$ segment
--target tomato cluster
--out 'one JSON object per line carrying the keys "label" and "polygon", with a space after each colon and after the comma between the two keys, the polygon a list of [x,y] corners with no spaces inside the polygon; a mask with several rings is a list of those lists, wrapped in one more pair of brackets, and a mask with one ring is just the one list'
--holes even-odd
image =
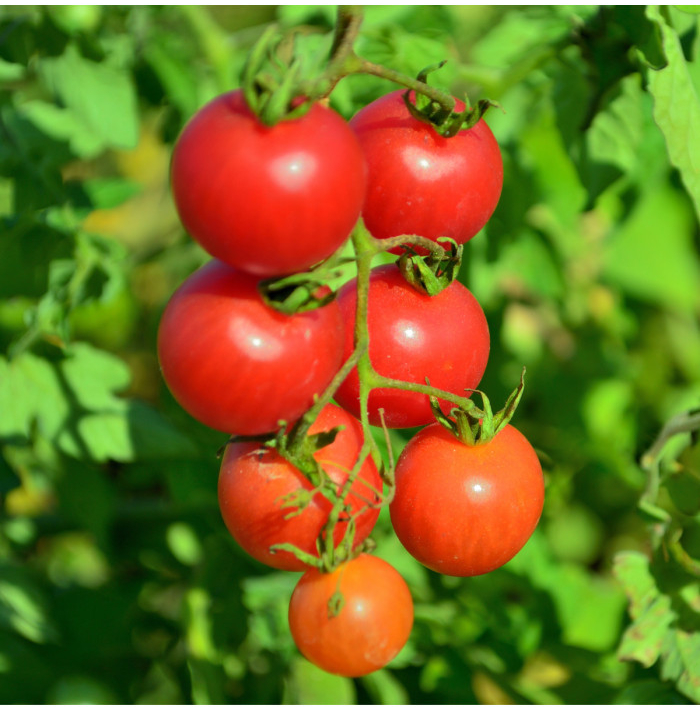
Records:
{"label": "tomato cluster", "polygon": [[[401,91],[389,94],[362,109],[349,123],[320,102],[302,115],[264,126],[238,89],[214,99],[191,119],[175,144],[171,173],[173,196],[184,227],[213,258],[178,287],[163,313],[158,336],[158,353],[164,379],[177,402],[197,420],[230,436],[221,461],[218,494],[222,518],[235,541],[254,559],[273,568],[303,573],[289,602],[290,631],[301,653],[320,667],[337,675],[362,676],[388,664],[405,644],[413,625],[413,604],[407,585],[391,565],[368,553],[367,539],[388,499],[393,527],[407,550],[424,565],[440,573],[463,576],[485,573],[505,564],[524,544],[537,524],[543,505],[542,471],[529,442],[509,424],[468,444],[434,419],[453,416],[454,401],[467,401],[486,369],[490,346],[488,324],[480,304],[465,286],[455,280],[432,296],[409,283],[395,263],[373,268],[364,282],[359,275],[314,308],[283,314],[263,295],[268,281],[303,272],[330,257],[345,243],[361,216],[379,253],[382,240],[409,234],[435,241],[446,235],[459,245],[475,236],[496,209],[503,177],[499,146],[483,119],[447,139],[409,111]],[[392,428],[426,426],[408,442],[396,465],[395,480],[378,468],[367,424]],[[357,313],[366,313],[367,349],[359,350]],[[375,378],[368,394],[361,373],[369,367]],[[384,485],[396,486],[385,497]]]}

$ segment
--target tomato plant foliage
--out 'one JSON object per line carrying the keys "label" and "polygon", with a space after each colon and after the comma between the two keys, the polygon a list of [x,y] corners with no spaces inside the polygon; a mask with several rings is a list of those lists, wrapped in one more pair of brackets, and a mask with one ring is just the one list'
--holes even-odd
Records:
{"label": "tomato plant foliage", "polygon": [[[283,210],[256,208],[263,184],[253,171],[270,163],[223,166],[224,131],[211,129],[209,145],[176,175],[170,161],[188,120],[218,96],[230,94],[255,42],[269,24],[306,29],[295,37],[305,71],[329,55],[335,11],[331,6],[245,6],[3,6],[0,10],[0,696],[5,704],[568,703],[698,703],[698,569],[700,529],[695,411],[700,393],[700,261],[698,257],[698,117],[699,17],[682,6],[370,6],[356,44],[357,54],[412,76],[447,59],[428,81],[459,99],[488,97],[502,104],[482,119],[499,143],[504,176],[497,207],[467,242],[459,280],[481,304],[491,332],[490,358],[479,383],[494,403],[504,400],[525,363],[528,386],[514,421],[540,456],[548,496],[537,531],[514,558],[490,573],[464,579],[430,571],[399,544],[389,514],[380,514],[372,533],[378,547],[367,570],[345,589],[346,611],[369,585],[380,589],[380,558],[402,575],[416,606],[411,638],[383,669],[350,680],[366,668],[330,666],[331,675],[302,657],[304,627],[331,628],[345,616],[328,617],[329,576],[307,571],[322,597],[312,618],[309,604],[296,605],[291,635],[289,603],[301,576],[259,564],[228,533],[218,505],[216,451],[228,442],[230,420],[218,432],[189,415],[166,388],[156,354],[159,322],[172,295],[207,259],[182,225],[170,188],[177,183],[193,237],[203,226],[255,272],[250,281],[308,266],[342,245],[366,195],[365,221],[378,236],[410,231],[448,235],[455,181],[420,182],[416,164],[377,173],[389,151],[448,146],[409,118],[387,116],[380,133],[388,138],[362,188],[353,149],[378,133],[362,117],[395,86],[370,75],[353,76],[334,87],[329,105],[285,125],[284,145],[295,129],[321,165],[348,163],[348,179],[339,186],[321,169],[310,201],[307,189],[277,197],[296,213],[295,255],[274,244]],[[265,392],[255,374],[221,364],[231,332],[210,338],[185,337],[186,319],[172,331],[183,357],[189,352],[211,365],[209,382],[193,387],[208,414],[220,414],[233,388],[262,428],[276,428],[278,410],[318,361],[341,365],[346,332],[337,310],[339,352],[325,340],[285,359],[286,386]],[[390,641],[408,634],[408,596],[397,590],[380,611]],[[398,456],[417,432],[396,430],[376,436],[385,459]],[[306,120],[327,120],[348,138],[341,157]],[[270,318],[278,335],[285,316],[269,313],[251,285],[246,302],[259,326]],[[495,194],[494,173],[481,169],[476,187]],[[205,184],[228,196],[208,206],[198,191]],[[279,261],[249,261],[254,240]],[[263,133],[243,110],[235,129]],[[425,210],[401,213],[411,191]],[[324,385],[309,388],[292,421]],[[324,230],[329,221],[343,225],[337,242]],[[374,636],[347,635],[351,651]],[[338,287],[355,277],[349,269],[338,274]],[[331,310],[303,313],[307,323]],[[232,238],[237,223],[251,239]],[[182,382],[202,370],[183,367]]]}

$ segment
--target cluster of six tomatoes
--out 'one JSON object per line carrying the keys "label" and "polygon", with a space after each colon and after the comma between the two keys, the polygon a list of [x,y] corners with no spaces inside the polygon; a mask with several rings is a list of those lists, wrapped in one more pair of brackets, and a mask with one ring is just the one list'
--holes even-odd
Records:
{"label": "cluster of six tomatoes", "polygon": [[[185,229],[213,258],[178,287],[163,313],[158,335],[158,351],[163,377],[176,400],[198,421],[230,435],[255,436],[275,430],[282,419],[291,424],[307,411],[354,349],[356,281],[345,284],[331,303],[311,311],[284,316],[264,303],[258,290],[260,280],[303,271],[333,254],[348,238],[360,215],[375,239],[414,233],[434,240],[444,235],[464,244],[490,219],[501,194],[503,171],[499,146],[484,120],[448,139],[409,114],[399,90],[363,107],[349,123],[325,105],[315,104],[304,116],[264,127],[249,109],[240,90],[219,96],[199,111],[184,128],[174,148],[171,175],[174,200]],[[294,641],[307,658],[329,673],[361,677],[388,664],[405,644],[413,626],[413,603],[406,582],[392,566],[378,557],[364,553],[327,574],[306,565],[290,552],[269,550],[275,544],[288,543],[313,556],[332,503],[319,492],[299,514],[291,515],[281,500],[311,483],[275,451],[252,441],[228,443],[220,470],[218,493],[223,518],[234,539],[255,559],[277,569],[304,571],[290,599],[289,622]],[[399,389],[372,389],[367,407],[370,423],[380,425],[380,408],[388,428],[424,427],[406,445],[396,465],[396,491],[389,510],[396,535],[411,554],[429,568],[449,575],[472,576],[496,569],[515,555],[534,531],[542,511],[544,490],[541,467],[527,439],[509,424],[486,445],[466,446],[435,421],[427,396]],[[431,298],[407,284],[394,263],[372,269],[369,290],[370,360],[377,373],[403,381],[425,383],[460,396],[478,385],[487,364],[490,345],[487,321],[475,297],[458,281]],[[308,433],[343,427],[334,440],[314,455],[340,489],[363,444],[357,370],[353,370],[334,395],[336,403],[323,408]],[[345,501],[355,522],[354,544],[364,542],[377,521],[383,481],[370,457],[364,463]],[[342,521],[334,528],[338,543],[346,531]],[[342,597],[341,609],[328,606]]]}

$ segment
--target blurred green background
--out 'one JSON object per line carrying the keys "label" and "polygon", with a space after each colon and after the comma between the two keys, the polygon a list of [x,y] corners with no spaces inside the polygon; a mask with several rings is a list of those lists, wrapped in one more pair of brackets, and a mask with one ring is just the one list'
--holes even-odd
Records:
{"label": "blurred green background", "polygon": [[[432,62],[450,60],[430,81],[474,101],[486,96],[502,103],[486,117],[502,148],[505,177],[502,199],[488,227],[467,246],[462,278],[481,302],[489,319],[493,350],[482,386],[496,404],[514,388],[523,364],[528,368],[526,393],[514,422],[540,452],[548,484],[544,515],[535,536],[512,562],[488,576],[457,580],[429,572],[403,552],[384,513],[375,534],[379,555],[392,562],[409,582],[416,604],[416,625],[408,645],[388,668],[357,681],[328,676],[299,657],[289,634],[285,610],[298,575],[272,571],[244,556],[224,529],[216,502],[217,450],[226,438],[200,426],[177,406],[160,378],[155,352],[156,325],[169,295],[207,257],[180,228],[169,194],[168,170],[171,147],[185,121],[208,99],[235,86],[247,52],[271,21],[299,29],[298,44],[310,67],[329,50],[334,6],[3,6],[0,10],[0,542],[0,702],[9,703],[698,703],[700,694],[700,450],[690,432],[674,436],[643,469],[638,462],[666,422],[700,404],[700,28],[696,6],[447,6],[367,7],[358,53],[413,76]],[[336,88],[331,103],[345,117],[394,87],[383,79],[350,76]],[[396,453],[410,432],[392,435]]]}

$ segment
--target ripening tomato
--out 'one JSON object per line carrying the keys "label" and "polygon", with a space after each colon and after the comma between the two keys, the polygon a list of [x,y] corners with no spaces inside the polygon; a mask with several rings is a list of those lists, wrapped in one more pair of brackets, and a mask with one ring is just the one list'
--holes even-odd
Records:
{"label": "ripening tomato", "polygon": [[[503,179],[503,165],[498,143],[483,118],[471,128],[449,138],[442,137],[429,125],[413,117],[405,105],[403,98],[404,90],[398,90],[382,97],[364,107],[351,119],[350,124],[360,140],[368,165],[367,192],[362,214],[366,227],[375,238],[386,238],[406,234],[416,234],[435,240],[441,236],[452,237],[458,244],[468,241],[484,226],[493,213],[500,197]],[[464,110],[464,102],[456,101],[456,111]]]}
{"label": "ripening tomato", "polygon": [[442,574],[456,576],[474,576],[489,572],[505,564],[522,548],[537,526],[544,504],[544,483],[540,463],[531,445],[517,429],[508,424],[489,442],[471,446],[463,444],[440,424],[436,423],[421,430],[408,442],[397,461],[395,495],[390,507],[392,524],[399,539],[412,556],[429,568]]}
{"label": "ripening tomato", "polygon": [[[490,340],[487,321],[479,303],[465,286],[456,281],[432,298],[419,292],[407,283],[394,263],[373,268],[370,277],[368,313],[369,353],[371,363],[379,374],[395,379],[424,384],[427,376],[431,386],[462,396],[470,395],[464,390],[476,388],[484,373],[489,356]],[[435,421],[427,396],[399,389],[375,388],[369,394],[368,409],[370,424],[381,425],[379,409],[383,407],[385,424],[390,428],[421,426]],[[345,359],[352,353],[357,298],[356,283],[354,279],[341,287],[337,298],[345,323]],[[334,399],[355,416],[360,417],[358,372],[355,368],[338,389]],[[443,401],[442,408],[447,414],[453,405]]]}
{"label": "ripening tomato", "polygon": [[366,183],[366,166],[357,139],[343,118],[329,108],[316,104],[303,117],[282,121],[271,127],[261,124],[246,104],[241,89],[219,96],[203,107],[184,128],[174,148],[171,169],[171,184],[176,207],[185,228],[211,255],[235,267],[256,275],[270,276],[302,271],[331,255],[346,240],[359,217]]}
{"label": "ripening tomato", "polygon": [[[273,449],[265,448],[254,442],[235,442],[226,447],[220,470],[218,494],[222,516],[230,532],[241,547],[258,561],[278,569],[300,571],[309,567],[287,551],[270,551],[270,545],[287,542],[293,544],[305,552],[318,557],[316,543],[331,510],[332,504],[322,493],[316,493],[302,511],[292,506],[283,506],[284,499],[292,493],[311,490],[312,486],[308,479]],[[363,443],[362,429],[358,421],[338,406],[325,406],[308,432],[312,434],[343,426],[332,443],[319,450],[313,455],[339,490],[347,479]],[[354,547],[365,540],[372,530],[378,517],[382,483],[374,462],[369,456],[364,462],[345,501],[355,519]],[[348,525],[347,515],[343,513],[342,521],[335,525],[334,544],[340,543]]]}
{"label": "ripening tomato", "polygon": [[189,277],[175,292],[163,313],[158,332],[158,354],[163,376],[174,397],[187,412],[204,424],[229,434],[254,435],[276,430],[280,419],[292,423],[312,405],[315,396],[324,390],[341,365],[344,335],[342,317],[336,302],[314,310],[291,315],[281,314],[265,304],[258,290],[259,278],[236,270],[216,260],[212,260]]}
{"label": "ripening tomato", "polygon": [[403,578],[391,565],[379,558],[366,554],[361,555],[342,565],[331,573],[322,573],[315,569],[307,571],[299,581],[292,594],[289,609],[289,621],[291,633],[298,648],[307,659],[327,672],[348,677],[359,677],[380,669],[395,657],[406,643],[413,625],[413,604],[410,592]]}

